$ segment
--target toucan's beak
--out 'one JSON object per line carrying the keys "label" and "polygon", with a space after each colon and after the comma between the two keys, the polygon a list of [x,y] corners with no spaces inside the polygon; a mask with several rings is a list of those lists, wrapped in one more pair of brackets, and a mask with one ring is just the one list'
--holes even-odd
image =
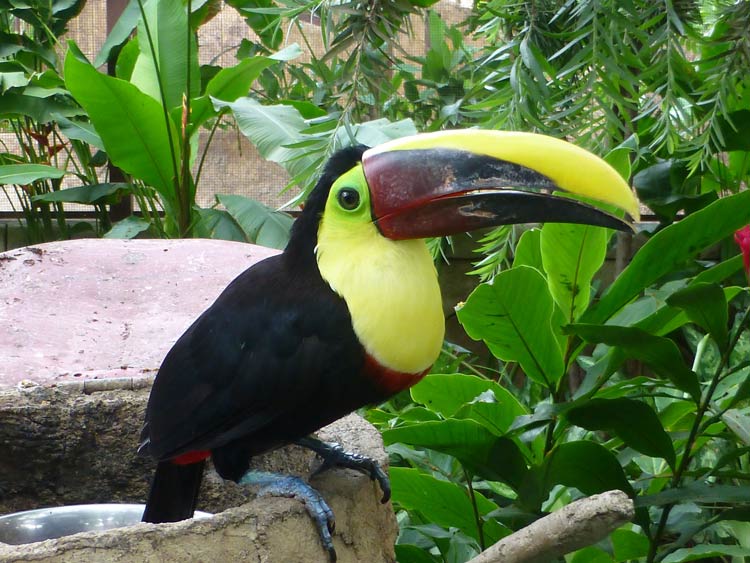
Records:
{"label": "toucan's beak", "polygon": [[638,202],[629,186],[614,169],[603,160],[581,148],[561,140],[539,134],[480,130],[457,130],[416,135],[392,141],[365,151],[361,161],[369,188],[374,220],[383,235],[393,239],[407,239],[446,235],[505,224],[533,222],[563,222],[589,224],[624,230],[631,229],[630,223],[602,210],[574,199],[552,195],[556,190],[613,205],[625,211],[634,220],[639,219]]}

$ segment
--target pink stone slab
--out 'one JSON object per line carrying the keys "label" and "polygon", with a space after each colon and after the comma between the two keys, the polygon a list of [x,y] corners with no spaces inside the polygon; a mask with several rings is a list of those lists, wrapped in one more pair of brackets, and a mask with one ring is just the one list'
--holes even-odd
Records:
{"label": "pink stone slab", "polygon": [[136,377],[154,374],[169,348],[198,315],[211,304],[225,286],[244,269],[277,251],[253,245],[213,240],[132,240],[85,239],[44,244],[0,253],[0,387],[15,385],[26,380],[40,384],[117,377]]}

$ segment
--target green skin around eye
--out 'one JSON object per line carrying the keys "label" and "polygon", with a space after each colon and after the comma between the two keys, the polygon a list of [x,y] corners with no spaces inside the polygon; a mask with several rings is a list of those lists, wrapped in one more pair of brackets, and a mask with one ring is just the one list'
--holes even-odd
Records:
{"label": "green skin around eye", "polygon": [[[325,214],[334,215],[343,221],[354,221],[360,223],[366,223],[371,221],[369,190],[361,165],[357,164],[351,169],[339,177],[334,183],[331,189],[325,211]],[[349,192],[350,190],[358,195],[358,201],[356,206],[349,208],[342,201],[344,192]]]}

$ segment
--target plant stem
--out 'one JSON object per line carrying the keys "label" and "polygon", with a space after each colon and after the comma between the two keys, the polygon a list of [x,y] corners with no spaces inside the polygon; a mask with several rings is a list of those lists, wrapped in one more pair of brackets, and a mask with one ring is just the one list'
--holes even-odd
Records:
{"label": "plant stem", "polygon": [[[681,483],[682,477],[692,461],[692,450],[698,437],[703,419],[709,407],[715,391],[721,380],[721,375],[729,361],[731,353],[739,340],[742,333],[742,328],[750,316],[750,307],[744,313],[743,317],[727,347],[723,352],[719,363],[715,371],[708,389],[700,402],[689,434],[684,447],[684,453],[675,471],[670,484],[671,488],[677,488]],[[657,555],[657,549],[665,529],[669,515],[676,504],[672,503],[665,506],[663,510],[656,530],[651,538],[647,559],[647,563],[651,563],[661,560],[666,553],[659,557]],[[695,355],[700,353],[700,343]]]}
{"label": "plant stem", "polygon": [[462,468],[467,484],[470,499],[478,532],[478,537],[481,550],[484,551],[486,548],[485,540],[483,530],[483,521],[479,513],[475,495],[472,484],[472,477],[466,469],[462,465]]}
{"label": "plant stem", "polygon": [[224,114],[224,110],[222,110],[216,118],[214,124],[211,129],[202,154],[195,177],[195,181],[196,187],[199,183],[204,164],[206,158],[212,141],[216,131]]}
{"label": "plant stem", "polygon": [[[171,119],[169,115],[166,98],[160,67],[160,62],[156,54],[156,47],[153,40],[148,20],[144,9],[143,0],[137,0],[144,26],[158,83],[163,115],[165,123],[171,156],[172,169],[173,167],[175,196],[177,200],[178,214],[181,214],[180,191],[179,179],[180,171],[178,165],[175,144],[175,140],[170,133],[170,127]],[[178,216],[178,230],[181,222]],[[188,29],[189,27],[189,13],[188,15]],[[188,154],[185,158],[189,158]]]}
{"label": "plant stem", "polygon": [[696,351],[694,359],[692,366],[692,371],[696,372],[699,366],[711,335],[707,333],[698,343],[696,347]]}
{"label": "plant stem", "polygon": [[[554,434],[556,423],[556,417],[553,417],[548,426],[545,440],[544,455],[546,456],[554,446]],[[558,383],[557,387],[554,390],[550,388],[553,406],[554,405],[564,401],[565,386],[562,383],[566,376],[563,376]]]}
{"label": "plant stem", "polygon": [[190,120],[190,111],[191,107],[190,100],[191,70],[190,57],[192,32],[190,22],[190,18],[192,10],[192,0],[187,0],[186,51],[187,51],[185,91],[183,95],[182,136],[183,145],[181,155],[182,171],[177,185],[179,190],[178,203],[180,207],[179,224],[179,230],[181,238],[187,236],[192,227],[191,214],[191,207],[192,177],[190,173],[190,138],[188,132],[188,124]]}
{"label": "plant stem", "polygon": [[458,354],[453,353],[445,346],[441,352],[455,360],[459,360],[459,366],[460,365],[470,371],[474,374],[484,379],[489,379],[486,375],[470,363],[464,360],[460,360]]}

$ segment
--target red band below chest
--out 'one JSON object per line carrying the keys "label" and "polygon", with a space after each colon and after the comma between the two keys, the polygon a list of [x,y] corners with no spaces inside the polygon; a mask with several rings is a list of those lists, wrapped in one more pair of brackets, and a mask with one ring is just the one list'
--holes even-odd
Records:
{"label": "red band below chest", "polygon": [[193,451],[190,451],[171,459],[171,462],[178,465],[188,465],[202,461],[210,457],[212,453],[208,450],[197,450]]}
{"label": "red band below chest", "polygon": [[365,354],[365,374],[375,382],[377,386],[386,392],[389,396],[397,393],[412,386],[422,379],[429,371],[429,368],[421,372],[412,374],[400,372],[383,366],[369,354]]}

